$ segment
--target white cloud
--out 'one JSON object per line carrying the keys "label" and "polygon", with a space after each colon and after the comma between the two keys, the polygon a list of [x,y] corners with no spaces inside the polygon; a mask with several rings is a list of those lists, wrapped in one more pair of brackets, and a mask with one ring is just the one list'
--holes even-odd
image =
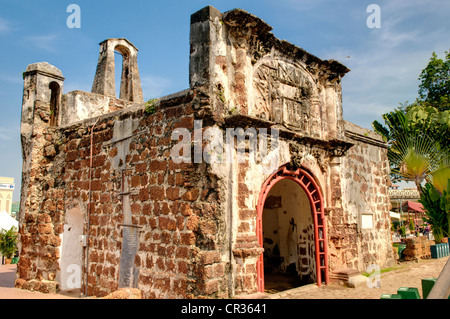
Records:
{"label": "white cloud", "polygon": [[10,23],[6,20],[2,18],[0,18],[0,33],[5,33],[12,30],[14,29],[10,26]]}
{"label": "white cloud", "polygon": [[47,51],[52,52],[56,51],[57,46],[56,41],[58,40],[58,36],[55,34],[46,34],[44,35],[40,35],[28,36],[24,38],[20,43],[28,48],[29,48]]}
{"label": "white cloud", "polygon": [[1,73],[0,74],[0,81],[17,84],[23,84],[23,80],[22,75],[21,73],[17,73],[16,75],[12,75]]}
{"label": "white cloud", "polygon": [[91,92],[92,87],[92,83],[91,83],[88,81],[82,82],[78,82],[72,81],[69,79],[64,82],[63,93],[65,94],[76,90],[88,92]]}
{"label": "white cloud", "polygon": [[279,3],[279,5],[284,5],[290,9],[293,10],[300,12],[310,11],[316,9],[325,3],[326,3],[326,0],[286,0],[284,1]]}
{"label": "white cloud", "polygon": [[0,140],[7,141],[11,140],[15,133],[16,135],[17,133],[17,129],[12,130],[4,127],[0,127]]}
{"label": "white cloud", "polygon": [[[147,100],[151,98],[155,98],[160,97],[168,93],[166,90],[170,88],[172,82],[168,79],[160,76],[150,75],[140,76],[141,80],[141,84],[144,97],[144,100]],[[169,93],[175,93],[174,91]]]}
{"label": "white cloud", "polygon": [[352,70],[343,78],[343,105],[345,118],[369,129],[373,120],[380,120],[380,115],[392,110],[400,103],[406,101],[413,102],[418,95],[419,75],[430,59],[432,50],[441,55],[444,50],[448,50],[448,27],[449,23],[443,20],[428,27],[427,22],[434,21],[440,13],[435,12],[424,3],[417,1],[405,4],[395,1],[380,5],[382,21],[380,29],[367,29],[367,32],[358,33],[350,42],[340,45],[333,49],[325,51],[324,59],[335,59],[341,62]]}

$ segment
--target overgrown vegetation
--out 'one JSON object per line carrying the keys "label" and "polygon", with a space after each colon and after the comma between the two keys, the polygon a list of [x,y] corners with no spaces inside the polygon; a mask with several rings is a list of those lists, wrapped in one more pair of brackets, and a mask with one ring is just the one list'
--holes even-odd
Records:
{"label": "overgrown vegetation", "polygon": [[145,105],[145,113],[149,115],[156,113],[156,107],[158,100],[158,99],[154,98],[156,99],[151,99],[146,102]]}

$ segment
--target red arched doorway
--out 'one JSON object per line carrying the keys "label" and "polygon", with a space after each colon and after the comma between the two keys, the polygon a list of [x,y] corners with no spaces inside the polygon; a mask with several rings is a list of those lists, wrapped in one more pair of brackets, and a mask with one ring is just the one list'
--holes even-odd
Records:
{"label": "red arched doorway", "polygon": [[[263,248],[263,214],[264,204],[270,191],[276,183],[282,180],[289,179],[299,184],[306,194],[310,204],[312,216],[314,232],[315,259],[316,277],[318,287],[323,283],[328,284],[329,280],[326,221],[325,222],[323,196],[317,183],[309,172],[302,168],[297,168],[291,169],[288,165],[284,165],[268,178],[264,184],[260,193],[257,206],[257,218],[256,233],[259,243]],[[258,291],[264,292],[264,257],[262,253],[258,260],[257,265]]]}

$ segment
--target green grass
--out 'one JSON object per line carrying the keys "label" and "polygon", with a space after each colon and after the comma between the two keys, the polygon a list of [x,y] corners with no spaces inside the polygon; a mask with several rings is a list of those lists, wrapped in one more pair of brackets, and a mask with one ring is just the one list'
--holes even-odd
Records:
{"label": "green grass", "polygon": [[[393,267],[388,267],[380,270],[380,274],[395,270],[397,270],[403,267],[404,266],[391,266]],[[370,273],[362,272],[364,273],[360,273],[364,276],[368,277],[372,274],[374,273]]]}

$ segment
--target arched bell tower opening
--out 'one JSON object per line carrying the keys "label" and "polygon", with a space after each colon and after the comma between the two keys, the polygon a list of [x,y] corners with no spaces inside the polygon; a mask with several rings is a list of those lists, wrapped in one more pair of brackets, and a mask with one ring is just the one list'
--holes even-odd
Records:
{"label": "arched bell tower opening", "polygon": [[[118,44],[114,49],[115,57],[115,72],[116,94],[118,98],[133,101],[133,95],[129,93],[131,93],[132,89],[131,85],[130,62],[130,50],[123,45]],[[116,63],[120,61],[123,63]]]}
{"label": "arched bell tower opening", "polygon": [[[119,98],[128,101],[138,103],[143,103],[143,97],[137,61],[137,54],[138,50],[131,42],[124,38],[111,38],[100,43],[100,50],[98,63],[92,89],[92,93],[110,96],[117,97],[116,89],[116,62],[115,55],[118,54],[122,56],[122,66],[120,74],[120,83]],[[119,63],[117,69],[120,70]]]}
{"label": "arched bell tower opening", "polygon": [[324,215],[323,196],[320,188],[310,172],[304,168],[293,168],[285,165],[269,177],[263,185],[259,198],[257,208],[257,227],[256,232],[259,243],[266,251],[259,258],[257,265],[258,291],[263,292],[267,289],[282,290],[288,289],[315,281],[318,285],[329,283],[329,275],[327,251],[326,221]]}

